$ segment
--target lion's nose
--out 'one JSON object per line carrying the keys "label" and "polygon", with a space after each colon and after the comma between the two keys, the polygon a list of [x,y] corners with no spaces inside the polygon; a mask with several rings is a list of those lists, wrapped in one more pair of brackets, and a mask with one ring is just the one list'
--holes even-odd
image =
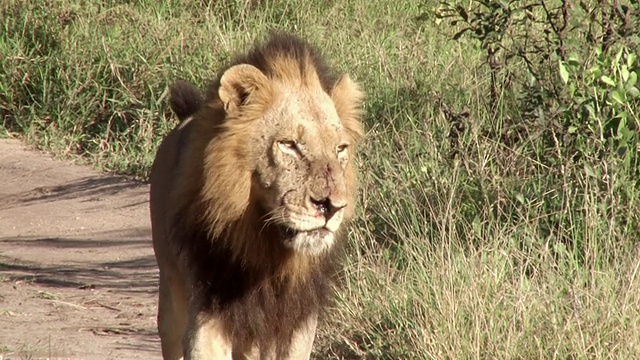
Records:
{"label": "lion's nose", "polygon": [[318,199],[311,197],[310,200],[313,205],[325,218],[327,220],[332,219],[333,215],[346,206],[346,204],[334,204],[330,198],[326,197]]}

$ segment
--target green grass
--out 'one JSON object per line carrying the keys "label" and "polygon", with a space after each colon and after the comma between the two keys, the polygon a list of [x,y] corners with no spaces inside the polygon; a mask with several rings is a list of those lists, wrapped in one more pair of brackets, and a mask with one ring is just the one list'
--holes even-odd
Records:
{"label": "green grass", "polygon": [[[62,156],[82,157],[104,170],[146,177],[160,137],[176,124],[166,104],[168,85],[182,77],[202,87],[234,52],[244,49],[271,29],[283,28],[316,42],[334,64],[362,83],[367,95],[367,136],[361,152],[362,178],[361,208],[351,232],[344,284],[335,307],[325,316],[316,347],[316,358],[371,359],[591,359],[640,357],[640,292],[639,265],[640,204],[637,177],[612,154],[584,163],[550,160],[544,141],[532,137],[510,145],[501,139],[518,114],[514,96],[505,89],[500,108],[487,106],[489,80],[482,52],[467,40],[451,41],[452,28],[416,18],[436,5],[436,1],[353,1],[311,2],[299,0],[255,1],[251,9],[245,1],[157,1],[5,0],[0,6],[0,111],[4,135],[17,136]],[[469,110],[457,147],[450,140],[450,112],[460,113],[466,106]]]}

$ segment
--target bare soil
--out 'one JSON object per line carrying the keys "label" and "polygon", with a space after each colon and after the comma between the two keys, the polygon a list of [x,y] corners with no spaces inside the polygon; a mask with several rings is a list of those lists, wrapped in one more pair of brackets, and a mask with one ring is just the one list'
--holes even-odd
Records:
{"label": "bare soil", "polygon": [[16,140],[0,139],[0,359],[160,359],[160,349],[155,322],[158,273],[151,242],[148,206],[148,185],[97,172],[88,167],[55,160],[45,154],[28,149]]}

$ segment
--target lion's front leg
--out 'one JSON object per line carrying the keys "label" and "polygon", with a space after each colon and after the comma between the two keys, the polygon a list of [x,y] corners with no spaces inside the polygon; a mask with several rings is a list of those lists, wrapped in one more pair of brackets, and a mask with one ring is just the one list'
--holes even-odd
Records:
{"label": "lion's front leg", "polygon": [[185,355],[184,360],[232,360],[232,345],[224,331],[224,328],[220,319],[213,314],[207,312],[196,310],[190,311],[189,325],[184,340],[184,349]]}
{"label": "lion's front leg", "polygon": [[308,318],[301,326],[301,327],[294,332],[289,350],[287,360],[309,360],[315,336],[318,316],[317,313],[312,313]]}
{"label": "lion's front leg", "polygon": [[160,271],[159,292],[158,319],[158,328],[161,341],[163,360],[180,360],[183,356],[183,340],[187,323],[187,299],[184,288],[173,270],[166,268]]}
{"label": "lion's front leg", "polygon": [[309,360],[315,336],[317,324],[317,313],[313,313],[293,334],[287,353],[286,357],[276,356],[277,350],[275,346],[267,348],[259,348],[254,345],[236,349],[234,352],[233,360]]}

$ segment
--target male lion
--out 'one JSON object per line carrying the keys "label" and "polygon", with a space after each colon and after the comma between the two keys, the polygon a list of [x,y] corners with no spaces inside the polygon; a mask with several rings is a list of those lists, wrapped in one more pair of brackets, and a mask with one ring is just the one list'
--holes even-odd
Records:
{"label": "male lion", "polygon": [[205,97],[189,83],[180,82],[172,87],[170,104],[182,123],[163,140],[152,169],[150,202],[154,249],[160,271],[158,325],[164,359],[280,359],[309,359],[315,334],[318,312],[327,301],[334,272],[335,249],[343,221],[353,214],[356,174],[352,157],[356,143],[362,135],[361,116],[362,91],[347,75],[336,77],[310,45],[290,35],[276,34],[268,41],[226,67],[209,87]]}

